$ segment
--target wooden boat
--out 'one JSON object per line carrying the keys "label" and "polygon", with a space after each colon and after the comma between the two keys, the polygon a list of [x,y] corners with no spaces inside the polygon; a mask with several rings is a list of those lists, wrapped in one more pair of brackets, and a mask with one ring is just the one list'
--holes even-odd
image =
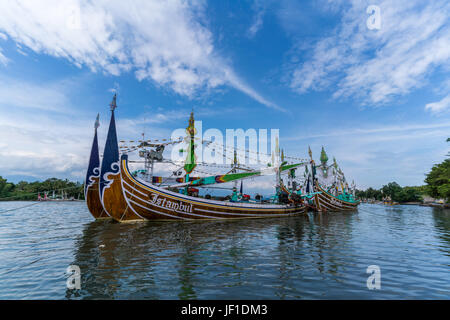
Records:
{"label": "wooden boat", "polygon": [[[231,219],[254,218],[282,217],[302,214],[306,212],[306,208],[301,201],[287,204],[273,204],[221,201],[189,196],[189,195],[171,191],[134,177],[128,167],[128,155],[124,152],[119,159],[119,151],[116,132],[114,112],[116,105],[116,95],[111,104],[111,119],[102,162],[99,187],[101,202],[106,213],[115,220],[121,222],[144,220],[188,220],[211,219]],[[186,175],[185,186],[198,186],[209,180],[204,178],[191,181],[188,174],[193,171],[195,165],[192,161],[185,165]],[[191,140],[189,159],[195,159],[193,144],[193,114],[191,114],[190,124],[187,130],[190,134]],[[233,176],[227,180],[227,175],[209,177],[217,183],[228,182],[241,177]],[[253,175],[250,173],[242,173],[242,176]],[[294,164],[286,167],[292,168]]]}
{"label": "wooden boat", "polygon": [[[312,181],[313,187],[314,210],[319,212],[356,210],[360,202],[355,200],[354,195],[349,194],[349,188],[342,170],[338,167],[335,157],[333,160],[333,164],[329,166],[327,165],[328,157],[323,147],[322,148],[320,159],[321,164],[317,167],[312,157],[312,153],[310,147],[308,152],[310,157],[311,170],[310,177]],[[323,173],[328,178],[328,182],[331,187],[335,191],[336,195],[330,193],[328,189],[321,184],[319,178],[323,179]],[[341,187],[340,192],[339,189],[336,185]],[[355,186],[353,182],[353,189]]]}
{"label": "wooden boat", "polygon": [[99,114],[97,117],[95,124],[95,132],[91,150],[90,158],[85,182],[84,192],[87,205],[88,208],[93,217],[97,219],[110,218],[104,210],[101,201],[99,191],[100,169],[100,161],[98,148],[97,129],[99,126]]}
{"label": "wooden boat", "polygon": [[333,211],[343,211],[356,210],[360,202],[358,201],[346,201],[339,198],[331,194],[321,187],[319,183],[316,182],[315,189],[316,194],[314,195],[314,199],[315,209],[320,212]]}
{"label": "wooden boat", "polygon": [[193,197],[174,192],[137,180],[132,176],[128,167],[128,156],[125,154],[121,156],[119,175],[111,175],[113,181],[110,188],[106,189],[103,200],[104,207],[116,221],[164,219],[169,220],[212,219],[247,218],[291,216],[290,215],[302,214],[306,211],[306,207],[302,205],[285,205],[271,204],[235,203],[228,201],[219,201]]}

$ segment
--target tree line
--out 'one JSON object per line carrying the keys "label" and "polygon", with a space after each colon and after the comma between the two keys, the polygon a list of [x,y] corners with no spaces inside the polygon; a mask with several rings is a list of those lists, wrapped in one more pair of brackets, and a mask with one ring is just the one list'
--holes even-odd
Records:
{"label": "tree line", "polygon": [[412,186],[402,187],[396,182],[391,182],[379,189],[369,188],[365,190],[356,190],[355,194],[358,198],[363,199],[369,199],[382,201],[383,200],[390,200],[401,203],[408,202],[419,202],[423,200],[423,195],[427,194],[426,186]]}
{"label": "tree line", "polygon": [[42,198],[44,198],[44,192],[49,197],[53,196],[53,190],[56,197],[61,197],[63,193],[67,198],[84,199],[83,183],[69,181],[68,179],[63,179],[51,178],[41,182],[39,181],[31,182],[21,181],[16,184],[8,181],[0,176],[0,201],[6,201],[11,200],[15,201],[20,200],[37,200],[39,193]]}

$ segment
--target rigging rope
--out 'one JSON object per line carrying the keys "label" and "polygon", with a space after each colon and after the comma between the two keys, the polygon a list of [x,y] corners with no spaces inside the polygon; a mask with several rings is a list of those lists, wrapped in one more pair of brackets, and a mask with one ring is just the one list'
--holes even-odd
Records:
{"label": "rigging rope", "polygon": [[[256,158],[250,158],[250,155],[246,154],[247,152],[256,155],[261,155],[270,158],[271,154],[261,152],[238,148],[233,147],[231,151],[241,151],[245,152],[245,157],[247,159],[256,161],[257,163],[261,163],[260,159]],[[168,145],[180,143],[184,140],[182,139],[175,140],[167,139],[156,139],[152,140],[131,140],[127,141],[132,143],[137,142],[143,143],[144,142],[150,142],[169,141],[171,142],[160,143],[158,144],[164,145]],[[219,143],[215,141],[201,140],[201,143],[205,143],[209,146],[211,144],[215,145],[222,148],[224,152],[227,152],[227,147],[223,143]],[[140,146],[135,145],[133,146],[120,146],[123,152],[133,152],[140,148]],[[308,161],[308,159],[288,156],[285,156],[285,158],[302,161]],[[228,159],[233,160],[225,155],[222,152],[215,150]],[[125,144],[126,140],[121,140],[120,142]],[[200,140],[200,138],[195,138],[196,140]]]}

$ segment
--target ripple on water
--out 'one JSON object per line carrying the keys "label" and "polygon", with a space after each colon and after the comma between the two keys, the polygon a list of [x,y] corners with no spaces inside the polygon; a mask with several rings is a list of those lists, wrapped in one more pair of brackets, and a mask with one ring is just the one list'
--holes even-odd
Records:
{"label": "ripple on water", "polygon": [[[120,224],[107,221],[93,221],[83,203],[76,202],[42,203],[29,207],[0,214],[0,299],[290,299],[449,299],[450,231],[450,211],[416,206],[402,206],[390,207],[362,204],[359,211],[354,213],[313,214],[299,217],[229,221],[179,222],[153,222],[130,224]],[[66,267],[77,264],[81,270],[82,289],[76,291],[66,289]],[[378,265],[381,269],[381,290],[367,290],[368,265]],[[0,212],[29,205],[29,202],[1,202]]]}

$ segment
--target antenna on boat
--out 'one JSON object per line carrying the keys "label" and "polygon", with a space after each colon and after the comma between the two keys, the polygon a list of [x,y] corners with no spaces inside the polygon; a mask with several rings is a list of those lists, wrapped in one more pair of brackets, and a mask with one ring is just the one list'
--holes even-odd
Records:
{"label": "antenna on boat", "polygon": [[111,111],[113,111],[117,108],[116,101],[117,93],[115,93],[113,97],[113,99],[111,103],[110,104]]}
{"label": "antenna on boat", "polygon": [[146,117],[144,117],[143,129],[142,136],[142,142],[145,143],[145,138],[146,122]]}

